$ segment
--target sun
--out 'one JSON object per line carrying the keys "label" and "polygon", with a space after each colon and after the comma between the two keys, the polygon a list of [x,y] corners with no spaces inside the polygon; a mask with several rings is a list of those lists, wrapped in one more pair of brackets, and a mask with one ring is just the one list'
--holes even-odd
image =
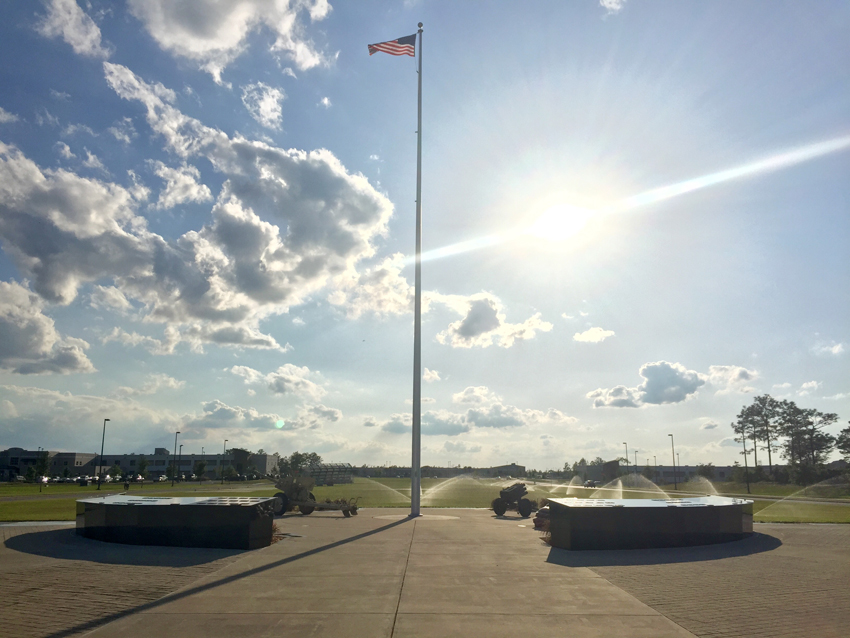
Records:
{"label": "sun", "polygon": [[551,241],[562,241],[579,233],[596,213],[591,209],[564,204],[557,204],[549,208],[526,229],[524,233]]}

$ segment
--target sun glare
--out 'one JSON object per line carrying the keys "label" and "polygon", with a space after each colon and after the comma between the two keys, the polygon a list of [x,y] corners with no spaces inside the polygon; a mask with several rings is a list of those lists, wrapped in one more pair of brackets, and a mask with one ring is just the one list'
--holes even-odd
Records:
{"label": "sun glare", "polygon": [[561,241],[569,238],[579,233],[586,225],[590,218],[595,215],[595,211],[585,208],[573,206],[566,204],[559,204],[549,208],[530,226],[525,230],[526,234],[551,241]]}

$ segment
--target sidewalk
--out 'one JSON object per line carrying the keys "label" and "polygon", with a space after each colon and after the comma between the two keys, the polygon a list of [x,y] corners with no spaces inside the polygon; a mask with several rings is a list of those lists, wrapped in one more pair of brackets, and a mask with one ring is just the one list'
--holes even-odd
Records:
{"label": "sidewalk", "polygon": [[[361,636],[423,637],[544,635],[661,637],[770,635],[840,635],[850,624],[850,549],[850,526],[759,525],[756,537],[735,543],[697,548],[619,552],[567,552],[544,545],[526,518],[496,518],[487,510],[425,510],[426,516],[411,521],[404,510],[371,509],[347,519],[336,513],[290,514],[276,522],[285,536],[270,548],[250,552],[118,546],[77,538],[70,530],[36,531],[32,528],[5,528],[8,537],[0,548],[0,593],[9,604],[0,609],[0,625],[11,635],[45,638],[85,635],[97,638],[201,635],[214,637]],[[62,574],[76,576],[82,595],[69,598],[55,588]],[[97,585],[109,579],[125,583],[110,595]],[[50,629],[40,629],[38,611],[50,615]]]}

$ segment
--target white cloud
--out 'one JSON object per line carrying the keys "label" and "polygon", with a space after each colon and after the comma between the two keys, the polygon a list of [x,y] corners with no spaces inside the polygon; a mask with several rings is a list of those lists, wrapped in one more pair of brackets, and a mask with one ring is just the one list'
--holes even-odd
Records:
{"label": "white cloud", "polygon": [[77,156],[72,152],[70,148],[66,143],[62,142],[57,142],[54,146],[59,154],[63,159],[72,159]]}
{"label": "white cloud", "polygon": [[610,15],[618,13],[622,10],[627,0],[599,0],[600,6],[606,9],[606,15]]}
{"label": "white cloud", "polygon": [[43,36],[49,38],[60,37],[73,48],[76,53],[87,57],[108,58],[110,54],[109,50],[101,44],[101,31],[94,22],[79,6],[74,0],[50,0],[47,14],[37,26],[38,32]]}
{"label": "white cloud", "polygon": [[283,91],[260,82],[242,87],[242,101],[252,118],[264,127],[279,130],[281,126],[282,116],[282,103],[286,97]]}
{"label": "white cloud", "polygon": [[381,263],[373,267],[361,268],[359,272],[349,272],[337,279],[336,283],[337,289],[327,298],[331,304],[341,307],[349,318],[357,318],[364,314],[373,314],[377,316],[399,315],[413,311],[414,291],[402,274],[404,257],[400,252],[384,259]]}
{"label": "white cloud", "polygon": [[471,386],[458,393],[452,394],[452,402],[458,404],[482,404],[500,401],[501,397],[491,391],[485,386]]}
{"label": "white cloud", "polygon": [[160,161],[152,161],[151,164],[156,175],[166,182],[166,186],[161,192],[155,206],[159,209],[169,209],[180,204],[191,202],[200,203],[213,200],[209,187],[197,181],[201,178],[200,171],[194,166],[184,163],[180,166],[175,168],[169,167]]}
{"label": "white cloud", "polygon": [[439,372],[435,370],[431,370],[426,367],[424,370],[423,380],[427,383],[431,383],[436,382],[441,380]]}
{"label": "white cloud", "polygon": [[726,394],[734,392],[739,393],[750,393],[756,390],[748,384],[756,381],[759,377],[759,373],[754,370],[749,370],[741,366],[729,365],[713,365],[709,367],[709,372],[707,380],[713,386],[718,388],[717,394]]}
{"label": "white cloud", "polygon": [[815,380],[803,383],[797,393],[800,396],[807,396],[815,391],[820,388],[822,382],[814,381]]}
{"label": "white cloud", "polygon": [[40,374],[51,373],[94,372],[95,368],[84,352],[89,347],[88,343],[80,339],[64,337],[57,332],[52,319],[43,314],[43,301],[19,283],[0,281],[0,368],[19,374]]}
{"label": "white cloud", "polygon": [[83,166],[97,170],[98,170],[108,175],[108,171],[99,158],[95,154],[91,153],[88,149],[84,149],[86,153],[86,158],[83,162]]}
{"label": "white cloud", "polygon": [[69,124],[63,129],[61,134],[64,136],[73,136],[79,133],[83,133],[89,135],[93,137],[97,137],[97,133],[90,127],[86,125],[82,124]]}
{"label": "white cloud", "polygon": [[462,441],[454,441],[448,440],[444,442],[443,449],[446,453],[453,454],[472,454],[480,452],[483,447],[479,444],[473,444]]}
{"label": "white cloud", "polygon": [[68,101],[71,97],[69,93],[65,92],[58,91],[54,89],[50,89],[50,97],[58,101]]}
{"label": "white cloud", "polygon": [[786,389],[790,388],[792,384],[787,382],[779,384],[774,384],[772,387],[776,389]]}
{"label": "white cloud", "polygon": [[719,424],[712,420],[708,420],[700,425],[700,430],[710,430],[718,428]]}
{"label": "white cloud", "polygon": [[148,375],[141,386],[135,388],[124,386],[117,388],[113,395],[125,397],[145,395],[153,395],[163,389],[179,390],[185,388],[185,381],[178,380],[166,374],[160,373]]}
{"label": "white cloud", "polygon": [[35,116],[36,122],[39,126],[49,125],[50,126],[58,126],[59,122],[58,118],[54,116],[45,108],[41,108],[41,109],[37,111]]}
{"label": "white cloud", "polygon": [[438,342],[457,348],[488,347],[494,343],[504,348],[509,348],[518,340],[533,339],[538,331],[547,332],[553,328],[552,324],[541,320],[539,312],[522,323],[516,324],[507,323],[500,300],[488,293],[480,293],[466,297],[443,295],[428,293],[431,301],[446,304],[465,317],[451,324],[436,336]]}
{"label": "white cloud", "polygon": [[574,333],[573,340],[581,342],[592,343],[598,343],[603,341],[609,337],[615,336],[614,331],[609,330],[605,330],[600,327],[593,327],[581,333]]}
{"label": "white cloud", "polygon": [[17,122],[20,118],[16,115],[7,111],[0,106],[0,124],[10,123]]}
{"label": "white cloud", "polygon": [[567,315],[566,313],[562,313],[561,316],[563,318],[566,320],[573,320],[575,316],[571,315]]}
{"label": "white cloud", "polygon": [[90,306],[97,309],[110,309],[125,312],[131,310],[132,306],[120,290],[112,286],[105,286],[95,285],[90,295]]}
{"label": "white cloud", "polygon": [[104,344],[115,341],[128,346],[137,346],[141,345],[153,354],[159,355],[172,354],[176,346],[180,342],[181,337],[176,327],[168,326],[164,333],[163,339],[158,339],[146,335],[142,335],[136,332],[128,332],[120,328],[116,327],[108,334],[102,337],[101,342]]}
{"label": "white cloud", "polygon": [[318,105],[327,109],[331,108],[332,104],[330,99],[328,97],[324,97],[319,101]]}
{"label": "white cloud", "polygon": [[313,381],[308,377],[321,378],[318,374],[309,370],[306,366],[300,367],[293,364],[285,364],[276,371],[268,374],[263,374],[252,368],[245,366],[234,366],[228,370],[234,374],[244,378],[246,384],[265,384],[268,389],[274,393],[295,395],[305,399],[317,401],[326,394],[326,390],[320,385]]}
{"label": "white cloud", "polygon": [[845,351],[845,344],[833,342],[829,344],[819,344],[813,347],[812,351],[816,354],[824,356],[837,356],[843,354]]}
{"label": "white cloud", "polygon": [[322,53],[306,35],[300,15],[306,11],[311,22],[321,21],[329,14],[331,7],[326,0],[307,0],[295,3],[260,0],[235,0],[223,2],[197,0],[190,3],[175,3],[170,0],[130,0],[130,10],[141,22],[161,48],[175,55],[195,61],[219,83],[224,69],[247,49],[249,33],[266,28],[276,37],[270,49],[272,53],[282,53],[302,71],[329,62],[329,57]]}
{"label": "white cloud", "polygon": [[123,117],[122,119],[117,121],[110,127],[106,130],[117,140],[128,145],[138,136],[138,134],[130,117]]}
{"label": "white cloud", "polygon": [[693,396],[706,381],[706,376],[694,371],[688,370],[680,364],[661,361],[644,364],[638,372],[645,380],[636,387],[617,386],[610,389],[599,388],[585,395],[594,400],[593,407],[638,407],[644,404],[656,404],[679,403]]}

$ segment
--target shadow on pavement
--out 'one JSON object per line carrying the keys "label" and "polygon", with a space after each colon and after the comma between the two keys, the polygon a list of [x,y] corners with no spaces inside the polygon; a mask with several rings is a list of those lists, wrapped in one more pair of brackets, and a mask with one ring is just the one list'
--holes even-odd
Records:
{"label": "shadow on pavement", "polygon": [[775,537],[762,533],[755,533],[747,539],[720,544],[688,547],[629,550],[589,550],[573,551],[556,548],[551,548],[547,562],[570,567],[592,567],[666,564],[707,561],[751,555],[775,550],[782,545],[782,541]]}
{"label": "shadow on pavement", "polygon": [[240,550],[129,545],[103,542],[84,538],[76,534],[75,528],[21,534],[10,538],[5,543],[6,548],[17,551],[57,559],[88,561],[97,563],[119,565],[144,566],[184,567],[200,565],[244,552]]}
{"label": "shadow on pavement", "polygon": [[[325,551],[371,536],[415,520],[410,518],[405,518],[366,532],[337,541],[236,574],[224,577],[217,580],[185,589],[156,600],[69,628],[64,629],[60,632],[49,635],[47,638],[60,638],[84,631],[90,631],[101,626],[133,614],[151,610],[164,604],[169,603],[228,584]],[[156,546],[147,548],[158,552],[167,549],[172,549],[182,552],[191,551],[191,548],[168,548]],[[107,543],[99,543],[96,547],[101,548],[111,544]],[[119,545],[120,550],[135,546]],[[206,550],[236,553],[228,550]],[[7,540],[7,547],[11,541],[19,537]]]}

